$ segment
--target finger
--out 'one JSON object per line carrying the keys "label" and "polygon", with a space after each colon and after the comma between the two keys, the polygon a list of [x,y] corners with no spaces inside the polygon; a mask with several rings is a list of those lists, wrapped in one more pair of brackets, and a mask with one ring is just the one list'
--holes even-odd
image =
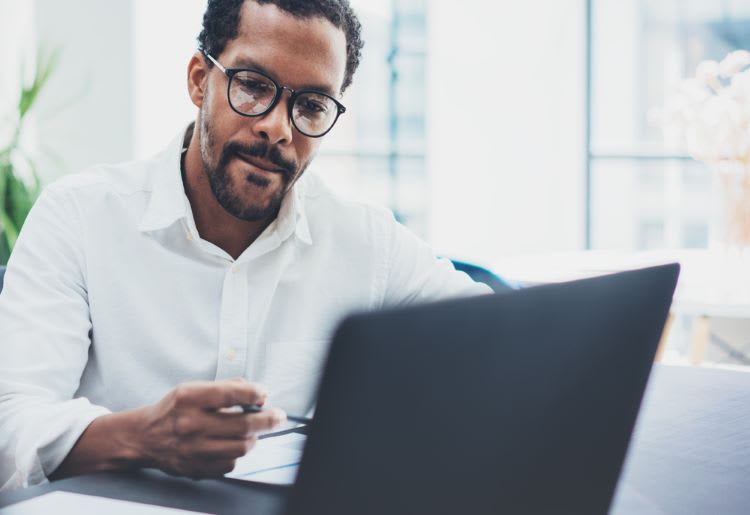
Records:
{"label": "finger", "polygon": [[216,412],[212,413],[203,413],[200,418],[195,419],[196,424],[200,424],[200,429],[201,433],[209,437],[241,440],[254,433],[252,427],[247,415],[243,413],[224,413]]}
{"label": "finger", "polygon": [[272,430],[286,422],[286,415],[283,410],[277,408],[273,408],[257,413],[241,414],[214,413],[211,418],[206,420],[206,433],[218,438],[244,438],[251,435]]}
{"label": "finger", "polygon": [[286,416],[284,412],[276,407],[257,413],[242,413],[208,412],[204,411],[194,412],[189,416],[182,417],[179,423],[175,425],[179,435],[187,437],[193,435],[199,435],[203,437],[226,439],[242,440],[253,434],[274,429],[286,421]]}
{"label": "finger", "polygon": [[239,440],[217,439],[205,438],[196,444],[192,452],[193,457],[198,459],[205,460],[235,459],[245,455],[253,448],[257,441],[257,437],[253,435],[245,439]]}
{"label": "finger", "polygon": [[203,382],[185,383],[175,388],[174,393],[175,399],[178,404],[195,406],[207,409],[216,409],[243,404],[264,404],[267,396],[265,390],[262,386],[244,381],[236,380],[225,380],[214,382]]}
{"label": "finger", "polygon": [[257,413],[247,414],[243,415],[247,420],[249,428],[249,434],[256,434],[260,432],[266,432],[275,429],[287,421],[286,413],[282,410],[278,408],[273,408]]}

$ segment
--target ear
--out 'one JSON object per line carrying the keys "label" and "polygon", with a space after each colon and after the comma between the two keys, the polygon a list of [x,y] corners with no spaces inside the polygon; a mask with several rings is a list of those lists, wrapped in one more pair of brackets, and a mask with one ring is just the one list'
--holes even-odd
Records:
{"label": "ear", "polygon": [[188,64],[187,82],[188,90],[191,100],[196,107],[200,108],[203,104],[208,78],[208,68],[204,57],[201,52],[196,52],[191,58]]}

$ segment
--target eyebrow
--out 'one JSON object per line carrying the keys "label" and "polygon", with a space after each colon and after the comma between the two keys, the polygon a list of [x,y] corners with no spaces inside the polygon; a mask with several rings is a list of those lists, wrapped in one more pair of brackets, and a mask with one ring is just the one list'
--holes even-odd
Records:
{"label": "eyebrow", "polygon": [[[251,68],[259,71],[277,80],[273,73],[272,73],[251,58],[243,56],[236,59],[234,65],[227,67],[228,68]],[[293,89],[298,90],[313,90],[328,94],[333,97],[337,97],[337,94],[333,88],[329,85],[319,84],[310,84]]]}

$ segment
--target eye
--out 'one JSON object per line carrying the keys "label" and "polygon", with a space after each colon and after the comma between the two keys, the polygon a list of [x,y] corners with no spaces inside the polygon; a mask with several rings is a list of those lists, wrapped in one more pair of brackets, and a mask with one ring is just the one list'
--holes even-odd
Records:
{"label": "eye", "polygon": [[238,78],[237,81],[240,87],[246,92],[251,94],[260,95],[264,95],[273,89],[268,82],[252,78]]}
{"label": "eye", "polygon": [[312,98],[301,98],[298,102],[298,107],[300,111],[303,115],[316,116],[320,116],[325,114],[328,110],[328,106],[322,102],[316,100]]}

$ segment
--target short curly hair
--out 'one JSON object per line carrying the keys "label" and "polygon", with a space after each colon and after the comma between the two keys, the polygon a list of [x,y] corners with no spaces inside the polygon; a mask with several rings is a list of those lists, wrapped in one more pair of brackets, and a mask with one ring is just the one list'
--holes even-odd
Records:
{"label": "short curly hair", "polygon": [[[345,33],[347,58],[344,80],[341,89],[342,93],[352,82],[353,76],[360,62],[363,43],[361,35],[361,25],[348,0],[247,0],[262,4],[272,4],[282,10],[299,18],[323,17]],[[242,7],[246,0],[208,0],[207,7],[203,17],[202,29],[198,37],[199,50],[216,56],[222,53],[229,42],[237,37]],[[209,61],[209,67],[213,64]]]}

